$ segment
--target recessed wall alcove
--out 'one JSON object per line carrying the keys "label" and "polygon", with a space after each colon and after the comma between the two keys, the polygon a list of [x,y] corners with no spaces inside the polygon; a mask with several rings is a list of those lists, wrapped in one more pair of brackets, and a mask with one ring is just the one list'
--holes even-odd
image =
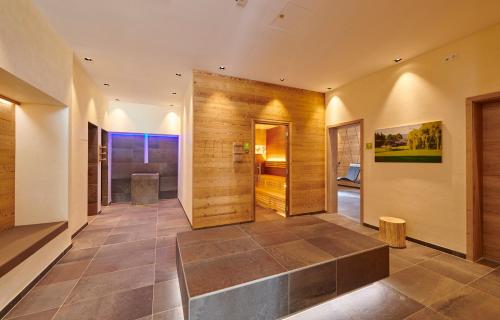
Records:
{"label": "recessed wall alcove", "polygon": [[169,135],[143,134],[131,133],[111,133],[110,138],[111,202],[131,202],[131,175],[135,173],[159,173],[159,199],[164,199],[177,198],[178,160],[178,137]]}
{"label": "recessed wall alcove", "polygon": [[[70,237],[68,231],[68,173],[69,167],[68,150],[69,110],[63,103],[49,96],[4,70],[0,68],[0,145],[0,288],[2,292],[0,303],[5,304],[4,299],[16,294],[27,285],[20,277],[21,273],[29,278],[37,276],[39,271],[29,267],[30,259],[53,261],[54,257],[44,252],[44,246],[50,242],[52,247],[69,247]],[[3,287],[11,281],[15,281],[16,286]]]}

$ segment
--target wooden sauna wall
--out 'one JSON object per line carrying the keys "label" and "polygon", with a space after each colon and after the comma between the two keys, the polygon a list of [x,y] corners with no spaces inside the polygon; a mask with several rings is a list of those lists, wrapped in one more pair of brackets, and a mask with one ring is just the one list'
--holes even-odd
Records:
{"label": "wooden sauna wall", "polygon": [[13,227],[15,223],[15,196],[14,192],[15,186],[15,105],[0,104],[0,231]]}
{"label": "wooden sauna wall", "polygon": [[[286,134],[287,128],[283,125],[272,128],[266,130],[266,157],[267,161],[277,160],[282,161],[286,161],[287,145]],[[265,166],[265,173],[271,175],[281,176],[286,177],[286,168],[280,167]]]}
{"label": "wooden sauna wall", "polygon": [[324,95],[320,93],[248,80],[195,71],[193,77],[193,227],[199,228],[253,220],[253,182],[252,169],[253,161],[252,152],[243,156],[243,162],[233,162],[232,148],[234,142],[252,142],[252,119],[287,121],[291,122],[291,167],[290,178],[291,202],[290,213],[294,215],[325,210],[325,108]]}
{"label": "wooden sauna wall", "polygon": [[338,155],[337,159],[339,163],[338,170],[338,176],[346,176],[349,168],[350,163],[360,163],[360,125],[355,125],[357,126],[352,126],[338,129]]}

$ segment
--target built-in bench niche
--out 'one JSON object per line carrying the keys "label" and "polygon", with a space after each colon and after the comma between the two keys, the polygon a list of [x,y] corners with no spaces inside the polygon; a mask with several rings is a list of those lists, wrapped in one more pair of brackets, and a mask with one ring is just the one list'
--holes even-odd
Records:
{"label": "built-in bench niche", "polygon": [[163,135],[118,133],[111,133],[109,146],[111,157],[111,202],[131,202],[131,175],[135,173],[159,173],[160,177],[159,195],[159,199],[177,198],[178,158],[178,136]]}
{"label": "built-in bench niche", "polygon": [[[55,106],[22,105],[0,95],[0,278],[9,273],[62,233],[68,228],[68,223],[63,215],[55,210],[46,210],[53,202],[48,206],[43,201],[51,201],[34,197],[33,190],[26,190],[31,186],[47,180],[46,171],[40,170],[40,166],[50,171],[49,158],[53,163],[52,168],[57,167],[57,160],[65,161],[66,157],[62,153],[40,152],[45,145],[41,142],[56,145],[67,145],[64,141],[43,140],[44,138],[36,139],[38,133],[45,133],[60,130],[52,121],[66,118],[66,114]],[[38,192],[43,192],[48,196],[51,192],[50,188],[34,188]],[[52,184],[54,188],[58,188],[57,179],[53,179]],[[6,311],[0,309],[0,317]],[[21,200],[21,206],[15,203]],[[64,203],[59,207],[67,207]],[[50,133],[45,136],[51,137]],[[66,124],[62,123],[61,128]],[[34,155],[38,156],[35,160]]]}

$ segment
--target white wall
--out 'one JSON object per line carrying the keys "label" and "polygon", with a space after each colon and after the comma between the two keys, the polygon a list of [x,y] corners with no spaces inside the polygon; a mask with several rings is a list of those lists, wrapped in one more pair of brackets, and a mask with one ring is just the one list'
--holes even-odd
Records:
{"label": "white wall", "polygon": [[179,154],[178,197],[183,207],[190,222],[192,223],[192,201],[193,179],[192,173],[193,165],[193,87],[191,83],[183,100],[182,120],[180,140],[179,143]]}
{"label": "white wall", "polygon": [[[465,98],[472,96],[500,90],[500,26],[495,26],[405,62],[355,81],[329,93],[326,98],[327,103],[326,124],[331,125],[361,118],[365,120],[365,142],[374,142],[374,133],[376,129],[436,120],[443,120],[443,164],[374,163],[374,150],[364,150],[365,222],[374,225],[378,225],[378,216],[389,215],[404,218],[407,222],[408,236],[464,253],[466,249],[466,174],[465,170],[466,152],[465,139],[466,127]],[[445,63],[444,58],[452,53],[458,54],[456,60]]]}
{"label": "white wall", "polygon": [[15,225],[21,225],[61,221],[66,221],[68,217],[68,149],[69,145],[68,134],[68,108],[62,107],[24,104],[16,107],[16,157],[15,166],[16,170],[15,179]]}
{"label": "white wall", "polygon": [[181,107],[169,107],[149,105],[116,101],[111,101],[109,105],[108,114],[106,125],[107,130],[114,132],[140,133],[180,135]]}

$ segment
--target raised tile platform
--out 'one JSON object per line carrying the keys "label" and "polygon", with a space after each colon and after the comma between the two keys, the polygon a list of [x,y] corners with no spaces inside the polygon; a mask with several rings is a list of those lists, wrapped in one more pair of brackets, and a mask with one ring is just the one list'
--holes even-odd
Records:
{"label": "raised tile platform", "polygon": [[373,238],[359,234],[335,224],[310,216],[302,216],[275,221],[252,223],[185,232],[177,234],[177,268],[183,303],[185,319],[195,320],[246,319],[276,319],[312,306],[386,277],[389,275],[389,250],[387,245]]}

